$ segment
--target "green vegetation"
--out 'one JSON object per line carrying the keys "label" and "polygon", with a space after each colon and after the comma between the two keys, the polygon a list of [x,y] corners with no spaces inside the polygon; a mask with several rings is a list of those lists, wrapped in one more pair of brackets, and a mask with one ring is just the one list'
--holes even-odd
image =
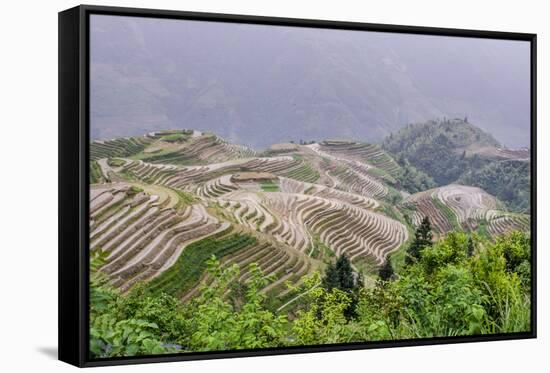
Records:
{"label": "green vegetation", "polygon": [[148,289],[156,293],[164,292],[171,295],[181,295],[188,291],[193,287],[197,285],[206,268],[206,260],[213,255],[219,258],[233,253],[257,242],[255,237],[242,234],[233,234],[229,236],[220,238],[219,235],[211,236],[188,245],[179,257],[175,264],[161,274],[148,284]]}
{"label": "green vegetation", "polygon": [[172,134],[161,137],[162,142],[163,141],[170,142],[180,142],[185,139],[186,139],[186,136],[184,134],[180,133],[174,133],[176,134]]}
{"label": "green vegetation", "polygon": [[264,182],[260,182],[259,184],[262,190],[266,192],[280,192],[279,185],[270,181],[266,181]]}
{"label": "green vegetation", "polygon": [[102,158],[123,157],[127,157],[138,153],[144,150],[153,140],[145,137],[133,137],[129,138],[121,138],[105,141],[94,141],[90,143],[90,159],[97,160]]}
{"label": "green vegetation", "polygon": [[379,210],[385,215],[393,219],[400,221],[404,221],[404,218],[400,215],[399,211],[395,206],[395,204],[393,204],[384,202],[380,204]]}
{"label": "green vegetation", "polygon": [[[458,179],[470,163],[468,159],[464,158],[461,153],[455,151],[458,147],[471,145],[475,141],[485,144],[494,143],[487,138],[482,143],[481,136],[489,136],[473,126],[465,124],[462,126],[453,124],[449,122],[444,124],[437,122],[430,122],[426,124],[413,125],[406,127],[393,136],[385,140],[384,147],[398,156],[399,159],[403,158],[409,162],[415,167],[433,178],[437,185],[447,185]],[[494,144],[498,145],[495,140]],[[479,136],[480,140],[476,140]]]}
{"label": "green vegetation", "polygon": [[[391,185],[398,186],[398,182],[396,178],[386,170],[374,167],[372,167],[367,169],[366,173],[378,179]],[[399,170],[401,169],[397,168],[396,169],[396,170],[392,173],[396,175],[401,171]]]}
{"label": "green vegetation", "polygon": [[460,225],[458,221],[458,219],[456,215],[446,204],[441,201],[438,197],[432,196],[432,201],[434,204],[441,212],[445,217],[449,223],[453,226],[454,229],[460,229]]}
{"label": "green vegetation", "polygon": [[349,299],[349,303],[344,310],[344,313],[347,319],[352,318],[357,315],[356,310],[359,298],[359,292],[364,286],[361,274],[355,274],[352,268],[350,260],[348,259],[346,255],[339,256],[335,263],[330,262],[325,271],[325,275],[322,280],[322,286],[328,291],[332,291],[333,289],[337,289],[347,295]]}
{"label": "green vegetation", "polygon": [[407,250],[407,255],[405,259],[405,264],[411,264],[417,262],[420,258],[421,254],[424,249],[432,244],[433,235],[430,220],[426,215],[423,219],[419,227],[416,229],[414,239],[411,244]]}
{"label": "green vegetation", "polygon": [[[306,182],[315,183],[320,177],[320,173],[315,169],[307,162],[302,160],[300,165],[286,172],[281,173],[283,176],[297,180]],[[302,159],[301,156],[296,155],[292,156],[297,160]]]}
{"label": "green vegetation", "polygon": [[403,200],[403,196],[402,195],[399,191],[394,188],[390,186],[388,186],[388,192],[386,196],[384,197],[386,201],[387,201],[393,206],[397,205],[398,204]]}
{"label": "green vegetation", "polygon": [[178,197],[178,201],[175,207],[177,211],[178,210],[181,210],[183,207],[188,206],[194,203],[195,199],[191,194],[178,189],[170,189],[174,191]]}
{"label": "green vegetation", "polygon": [[530,212],[531,203],[530,196],[530,163],[523,161],[514,161],[510,160],[489,163],[482,167],[469,169],[459,177],[458,182],[462,184],[476,186],[481,188],[505,202],[508,208],[514,211],[526,213]]}
{"label": "green vegetation", "polygon": [[[408,127],[388,138],[383,146],[350,141],[327,141],[310,148],[298,146],[284,157],[265,159],[252,150],[230,144],[212,134],[191,137],[189,131],[174,130],[151,133],[144,137],[94,142],[94,157],[90,163],[90,182],[103,183],[112,176],[114,183],[93,186],[90,223],[91,258],[90,269],[90,357],[98,358],[186,352],[280,347],[529,331],[530,327],[531,260],[529,235],[521,232],[529,226],[529,215],[501,211],[504,205],[476,188],[455,186],[430,190],[441,182],[456,182],[490,188],[513,209],[528,209],[529,167],[525,151],[504,151],[494,148],[496,141],[464,120],[443,121]],[[231,175],[244,172],[267,173],[315,184],[305,184],[266,177],[253,188]],[[114,170],[103,176],[99,165],[106,161]],[[190,164],[194,167],[166,167],[146,163]],[[146,162],[125,162],[126,158],[140,159]],[[430,217],[439,230],[434,235]],[[184,145],[167,144],[188,139]],[[419,217],[426,216],[415,230]]]}
{"label": "green vegetation", "polygon": [[142,192],[144,191],[144,189],[138,186],[134,185],[131,185],[127,192],[127,195],[131,196]]}
{"label": "green vegetation", "polygon": [[151,163],[161,163],[181,165],[198,165],[206,163],[199,159],[180,150],[163,149],[159,151],[154,153],[139,153],[132,157],[133,159],[140,160]]}
{"label": "green vegetation", "polygon": [[[90,358],[101,358],[156,354],[175,352],[173,349],[164,347],[159,340],[162,337],[157,323],[146,320],[146,318],[151,319],[150,315],[137,315],[126,311],[125,306],[131,298],[125,298],[115,289],[110,286],[106,277],[98,270],[105,262],[107,254],[97,251],[91,254],[90,264]],[[159,303],[157,298],[150,303],[159,311],[165,312],[165,308],[158,307]],[[166,312],[165,317],[170,317],[171,313]]]}
{"label": "green vegetation", "polygon": [[[142,287],[137,287],[125,296],[109,286],[106,281],[99,281],[101,277],[97,271],[92,272],[90,353],[92,358],[144,355],[191,351],[205,351],[271,347],[283,346],[289,343],[285,333],[288,329],[288,322],[285,316],[277,315],[265,308],[266,295],[259,293],[259,289],[265,286],[269,280],[261,272],[258,266],[254,263],[249,266],[250,280],[239,289],[232,285],[240,274],[239,268],[235,265],[223,270],[213,256],[204,263],[212,280],[210,284],[202,286],[197,297],[184,304],[177,299],[165,293],[154,294]],[[238,298],[228,299],[226,293],[237,293]]]}
{"label": "green vegetation", "polygon": [[312,247],[308,254],[310,257],[324,261],[326,263],[331,263],[332,259],[335,255],[333,250],[320,239],[320,235],[317,233],[311,233],[312,241]]}
{"label": "green vegetation", "polygon": [[[224,269],[212,258],[201,262],[200,267],[208,271],[211,282],[201,287],[196,297],[184,303],[162,291],[152,292],[140,285],[125,296],[111,288],[92,263],[91,277],[91,309],[90,352],[92,357],[126,356],[191,351],[205,351],[353,342],[530,331],[530,255],[529,236],[516,231],[493,242],[473,238],[475,249],[472,253],[469,235],[455,231],[441,241],[422,247],[416,262],[411,262],[398,273],[385,275],[370,287],[359,286],[349,266],[333,266],[323,279],[318,271],[303,279],[302,285],[292,290],[300,296],[296,313],[292,317],[269,310],[266,306],[266,296],[258,291],[269,281],[254,263],[250,265],[251,279],[245,284],[233,285],[240,272],[236,265]],[[185,274],[196,266],[188,265],[173,273],[182,277],[172,282],[185,285],[189,281]],[[198,254],[198,250],[186,260],[191,260]],[[348,313],[354,303],[354,313]],[[235,235],[230,239],[244,239]]]}
{"label": "green vegetation", "polygon": [[411,193],[415,193],[436,187],[436,184],[431,177],[427,175],[423,172],[416,169],[404,156],[400,156],[398,160],[398,164],[402,167],[396,173],[395,177],[397,181],[396,183],[396,187],[401,188]]}
{"label": "green vegetation", "polygon": [[91,162],[90,160],[90,168],[89,170],[90,184],[100,183],[103,178],[102,174],[101,169],[97,161],[92,160]]}
{"label": "green vegetation", "polygon": [[490,235],[488,231],[488,224],[487,220],[483,219],[478,222],[477,230],[476,228],[477,235],[478,234],[484,238],[489,239],[490,237]]}
{"label": "green vegetation", "polygon": [[124,166],[126,162],[124,160],[115,158],[110,158],[107,160],[107,164],[112,167],[119,167]]}
{"label": "green vegetation", "polygon": [[475,154],[467,156],[466,149],[477,149],[485,147],[500,147],[499,143],[491,136],[466,121],[456,120],[442,120],[408,126],[386,138],[383,143],[383,148],[394,154],[403,171],[395,177],[401,186],[409,192],[415,192],[449,184],[456,183],[480,187],[506,203],[508,208],[517,212],[530,212],[530,163],[523,160],[504,160],[500,158]]}
{"label": "green vegetation", "polygon": [[393,279],[395,274],[393,266],[390,258],[387,258],[382,267],[380,267],[379,273],[379,277],[381,281],[389,281]]}

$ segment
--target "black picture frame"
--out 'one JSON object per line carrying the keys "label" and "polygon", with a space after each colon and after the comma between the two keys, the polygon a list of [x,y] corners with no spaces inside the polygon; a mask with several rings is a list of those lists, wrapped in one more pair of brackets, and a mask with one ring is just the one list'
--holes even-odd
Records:
{"label": "black picture frame", "polygon": [[[536,206],[537,163],[536,154],[537,91],[536,86],[536,34],[377,24],[350,22],[237,15],[82,5],[59,12],[59,100],[59,244],[58,248],[59,278],[59,335],[59,360],[82,367],[240,357],[395,347],[536,338],[537,285],[536,228],[537,217]],[[89,259],[87,250],[89,231],[88,223],[89,179],[88,161],[89,153],[89,18],[91,14],[96,14],[255,24],[388,32],[395,33],[454,36],[527,41],[531,47],[531,219],[532,276],[531,331],[519,333],[421,339],[330,345],[324,345],[267,349],[188,353],[167,355],[90,360],[88,353],[89,331],[88,327],[89,273],[88,267]]]}

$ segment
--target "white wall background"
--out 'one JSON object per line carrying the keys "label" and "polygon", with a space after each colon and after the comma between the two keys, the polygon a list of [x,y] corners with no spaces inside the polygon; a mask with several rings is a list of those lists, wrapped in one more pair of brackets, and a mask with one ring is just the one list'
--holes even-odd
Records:
{"label": "white wall background", "polygon": [[[74,1],[12,1],[2,3],[0,30],[0,166],[1,173],[0,194],[0,369],[4,372],[31,371],[68,371],[74,368],[56,360],[57,340],[57,12],[79,4]],[[523,372],[543,371],[550,366],[549,349],[548,287],[550,267],[547,251],[550,238],[548,232],[550,200],[545,191],[550,189],[550,173],[545,167],[550,159],[550,132],[545,125],[550,119],[544,103],[550,101],[550,27],[544,1],[470,0],[443,1],[439,0],[332,1],[278,0],[199,0],[115,1],[103,0],[93,4],[322,19],[539,33],[538,81],[539,125],[538,147],[539,177],[538,296],[539,336],[537,340],[480,343],[422,347],[191,362],[106,368],[118,372],[172,371],[201,372],[277,372],[306,371],[325,372],[349,370],[355,372],[463,372],[470,371]]]}

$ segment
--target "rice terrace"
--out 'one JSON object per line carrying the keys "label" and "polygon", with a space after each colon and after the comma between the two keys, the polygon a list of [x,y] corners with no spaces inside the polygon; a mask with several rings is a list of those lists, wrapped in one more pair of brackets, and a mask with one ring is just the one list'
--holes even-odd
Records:
{"label": "rice terrace", "polygon": [[[228,142],[214,133],[187,129],[160,130],[136,136],[90,142],[90,234],[92,323],[91,328],[91,353],[97,357],[269,347],[521,331],[529,327],[529,209],[522,208],[525,188],[529,189],[529,151],[504,148],[489,135],[464,119],[443,119],[408,126],[377,144],[350,139],[295,139],[260,150]],[[447,176],[448,168],[437,159],[427,165],[412,150],[415,143],[445,144],[446,157],[452,156],[461,167],[447,185],[436,181]],[[476,172],[505,166],[516,171],[514,183],[495,172],[491,184],[501,189],[485,190],[486,180],[472,176]],[[433,139],[434,127],[445,135]]]}
{"label": "rice terrace", "polygon": [[89,21],[88,129],[89,236],[84,249],[89,256],[89,358],[100,362],[113,358],[164,356],[160,360],[182,360],[217,356],[266,354],[390,346],[533,337],[535,332],[533,248],[535,223],[533,172],[535,164],[532,134],[531,42],[515,38],[466,35],[353,28],[227,20],[92,14]]}

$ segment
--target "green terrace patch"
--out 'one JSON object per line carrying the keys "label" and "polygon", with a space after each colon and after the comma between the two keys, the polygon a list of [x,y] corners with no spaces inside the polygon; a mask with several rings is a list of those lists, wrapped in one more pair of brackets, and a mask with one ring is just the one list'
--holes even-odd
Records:
{"label": "green terrace patch", "polygon": [[172,190],[177,194],[178,198],[178,202],[175,207],[177,210],[181,209],[186,206],[190,205],[195,202],[195,199],[192,194],[179,190],[171,188],[170,189]]}
{"label": "green terrace patch", "polygon": [[127,194],[127,195],[131,196],[142,192],[144,191],[144,189],[135,185],[133,185],[128,189]]}
{"label": "green terrace patch", "polygon": [[161,137],[161,140],[167,142],[180,142],[186,139],[188,137],[181,133],[174,133],[176,134],[172,134]]}
{"label": "green terrace patch", "polygon": [[155,140],[144,137],[132,137],[130,138],[121,138],[112,140],[98,141],[92,141],[90,144],[90,158],[93,160],[97,160],[102,158],[123,157],[127,157],[139,153]]}
{"label": "green terrace patch", "polygon": [[90,160],[90,184],[93,184],[98,183],[103,179],[103,175],[102,174],[101,169],[97,161],[92,160],[91,162]]}
{"label": "green terrace patch", "polygon": [[267,181],[265,182],[260,182],[259,184],[262,190],[266,192],[279,192],[280,190],[279,185],[273,182]]}
{"label": "green terrace patch", "polygon": [[225,256],[236,252],[248,246],[256,244],[257,238],[243,234],[236,233],[223,237],[216,235],[195,242],[187,246],[174,264],[160,275],[154,279],[148,284],[148,288],[155,293],[159,293],[163,292],[172,295],[181,296],[198,284],[207,267],[205,262],[213,255],[217,258],[221,258]]}
{"label": "green terrace patch", "polygon": [[[300,181],[314,183],[320,178],[320,173],[309,164],[302,160],[302,162],[296,167],[292,168],[288,171],[282,173],[283,176]],[[296,161],[303,158],[295,158]]]}
{"label": "green terrace patch", "polygon": [[124,166],[126,162],[124,160],[116,158],[109,158],[107,162],[108,165],[112,167],[119,167]]}
{"label": "green terrace patch", "polygon": [[459,229],[461,228],[456,215],[447,205],[442,202],[439,198],[432,196],[432,200],[436,207],[440,210],[451,225],[452,225],[453,229]]}

